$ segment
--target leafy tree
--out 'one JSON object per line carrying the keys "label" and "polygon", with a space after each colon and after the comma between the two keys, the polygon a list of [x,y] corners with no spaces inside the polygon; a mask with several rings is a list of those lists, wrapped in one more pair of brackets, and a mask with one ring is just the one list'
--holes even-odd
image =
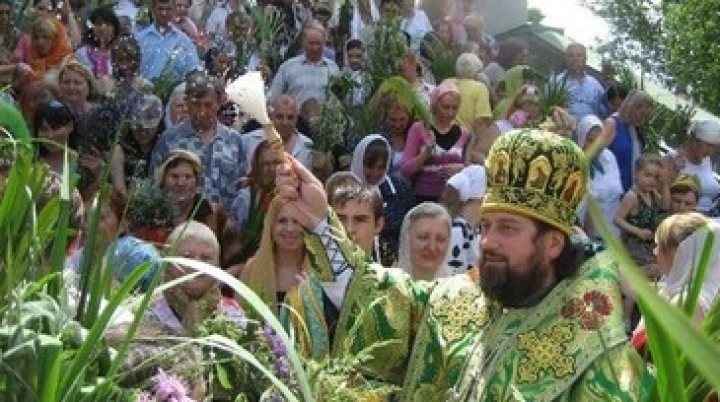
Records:
{"label": "leafy tree", "polygon": [[640,68],[666,83],[669,79],[665,64],[667,49],[667,30],[664,17],[668,8],[679,0],[583,0],[584,5],[608,22],[611,28],[611,40],[600,47],[601,51],[607,52],[615,62],[627,63]]}
{"label": "leafy tree", "polygon": [[716,19],[718,10],[720,10],[720,0],[685,0],[671,8],[667,14],[667,29],[669,33],[667,43],[667,67],[678,84],[683,86],[687,86],[693,99],[715,114],[720,114],[720,95],[716,87],[720,79],[720,44],[716,38],[720,30],[720,22]]}
{"label": "leafy tree", "polygon": [[608,54],[614,62],[628,65],[634,68],[641,68],[643,72],[669,88],[687,90],[697,103],[715,114],[720,114],[720,95],[712,88],[720,79],[720,68],[716,67],[720,58],[720,44],[716,41],[720,25],[714,18],[720,8],[720,0],[583,0],[584,5],[608,22],[611,27],[611,41],[600,46],[599,50]]}

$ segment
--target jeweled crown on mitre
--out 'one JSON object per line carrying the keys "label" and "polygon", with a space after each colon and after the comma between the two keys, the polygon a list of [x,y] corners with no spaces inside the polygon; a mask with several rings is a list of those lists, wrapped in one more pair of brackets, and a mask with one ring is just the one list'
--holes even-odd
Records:
{"label": "jeweled crown on mitre", "polygon": [[513,131],[499,137],[492,147],[486,160],[487,182],[487,191],[481,208],[483,212],[508,212],[520,214],[543,221],[571,235],[576,218],[576,209],[587,192],[588,178],[588,161],[583,152],[571,139],[540,129],[522,129]]}

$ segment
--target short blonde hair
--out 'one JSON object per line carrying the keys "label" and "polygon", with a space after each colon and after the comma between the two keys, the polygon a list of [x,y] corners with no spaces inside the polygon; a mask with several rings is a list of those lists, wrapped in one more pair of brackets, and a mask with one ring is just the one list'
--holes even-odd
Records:
{"label": "short blonde hair", "polygon": [[699,228],[708,224],[710,220],[702,214],[693,212],[682,213],[674,214],[663,220],[658,227],[655,233],[656,242],[658,250],[669,251],[677,249],[681,242],[687,238]]}

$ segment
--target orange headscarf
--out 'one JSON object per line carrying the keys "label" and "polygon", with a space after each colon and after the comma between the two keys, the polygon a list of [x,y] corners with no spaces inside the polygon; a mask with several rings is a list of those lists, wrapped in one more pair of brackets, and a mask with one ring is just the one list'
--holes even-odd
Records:
{"label": "orange headscarf", "polygon": [[53,69],[58,69],[66,57],[73,54],[73,50],[66,30],[62,22],[54,18],[46,16],[37,16],[32,25],[33,37],[38,33],[53,35],[53,39],[49,54],[42,56],[38,54],[36,46],[31,41],[28,57],[28,63],[33,70],[36,76],[40,77],[44,76],[47,72]]}

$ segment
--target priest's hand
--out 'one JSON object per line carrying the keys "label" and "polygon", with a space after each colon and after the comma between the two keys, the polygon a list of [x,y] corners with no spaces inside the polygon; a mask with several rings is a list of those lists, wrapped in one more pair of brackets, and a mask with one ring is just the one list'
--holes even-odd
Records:
{"label": "priest's hand", "polygon": [[319,222],[326,217],[328,211],[327,196],[322,184],[317,178],[292,156],[286,154],[286,162],[277,169],[276,186],[278,196],[289,206],[290,212],[297,221],[305,228],[311,230],[316,227]]}

